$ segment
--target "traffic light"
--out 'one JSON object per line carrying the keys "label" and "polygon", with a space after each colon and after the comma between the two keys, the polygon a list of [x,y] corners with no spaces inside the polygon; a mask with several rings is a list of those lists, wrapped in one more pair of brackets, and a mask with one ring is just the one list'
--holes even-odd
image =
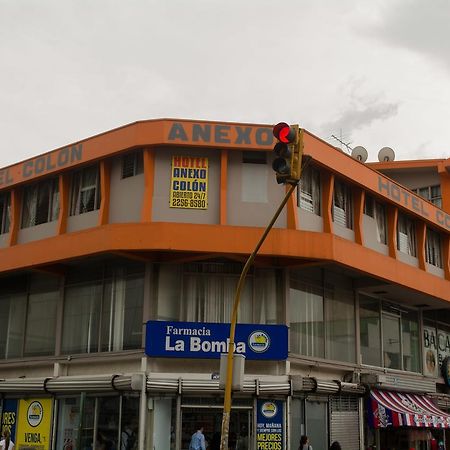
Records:
{"label": "traffic light", "polygon": [[276,173],[276,179],[278,184],[297,184],[300,179],[303,148],[303,130],[297,125],[289,126],[287,123],[281,122],[273,127],[273,134],[278,141],[274,147],[275,158],[272,164],[272,168]]}

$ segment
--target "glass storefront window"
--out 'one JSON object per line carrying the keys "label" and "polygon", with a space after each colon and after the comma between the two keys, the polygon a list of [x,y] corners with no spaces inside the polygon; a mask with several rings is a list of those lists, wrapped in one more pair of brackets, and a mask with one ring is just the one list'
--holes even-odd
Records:
{"label": "glass storefront window", "polygon": [[132,395],[95,397],[83,395],[59,399],[58,426],[56,440],[56,448],[66,450],[80,449],[85,450],[132,450],[137,448],[137,443],[139,419],[139,397]]}
{"label": "glass storefront window", "polygon": [[381,347],[380,324],[380,304],[378,299],[360,295],[359,300],[360,328],[360,343],[361,363],[376,366],[381,366]]}

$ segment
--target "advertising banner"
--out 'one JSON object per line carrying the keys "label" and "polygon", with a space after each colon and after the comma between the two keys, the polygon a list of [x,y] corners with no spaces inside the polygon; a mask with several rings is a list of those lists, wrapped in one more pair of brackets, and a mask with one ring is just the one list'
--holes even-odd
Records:
{"label": "advertising banner", "polygon": [[423,326],[423,354],[424,362],[423,360],[424,375],[434,377],[438,376],[439,370],[445,358],[450,356],[450,334],[443,330],[437,329],[435,327]]}
{"label": "advertising banner", "polygon": [[46,398],[41,399],[21,399],[19,402],[19,417],[16,436],[15,448],[18,450],[49,450],[51,443],[51,437],[52,399]]}
{"label": "advertising banner", "polygon": [[170,194],[170,208],[196,209],[208,209],[208,158],[204,157],[173,156],[172,159]]}
{"label": "advertising banner", "polygon": [[2,425],[1,429],[3,434],[3,430],[9,430],[11,438],[13,442],[16,442],[16,433],[17,413],[18,399],[5,399],[3,403],[2,420]]}
{"label": "advertising banner", "polygon": [[284,447],[284,438],[283,434],[284,426],[283,427],[284,417],[283,402],[279,400],[268,400],[258,399],[257,404],[257,423],[256,434],[257,450],[282,450]]}
{"label": "advertising banner", "polygon": [[[145,351],[148,356],[159,357],[202,358],[213,358],[218,359],[222,353],[228,353],[230,324],[216,323],[182,322],[148,321],[146,328],[146,346]],[[286,360],[288,355],[288,328],[284,325],[237,324],[235,336],[235,353],[242,354],[249,360]]]}

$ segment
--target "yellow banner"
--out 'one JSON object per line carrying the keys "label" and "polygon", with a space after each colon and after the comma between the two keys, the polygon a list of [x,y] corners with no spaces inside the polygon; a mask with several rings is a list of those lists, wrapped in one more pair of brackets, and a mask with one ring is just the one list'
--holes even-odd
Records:
{"label": "yellow banner", "polygon": [[16,449],[21,450],[48,450],[51,444],[50,440],[53,399],[43,398],[45,399],[21,399],[19,403],[18,426],[16,433]]}
{"label": "yellow banner", "polygon": [[172,158],[171,180],[170,195],[170,208],[198,209],[208,209],[208,197],[207,193],[208,187],[208,158],[204,157],[174,156]]}

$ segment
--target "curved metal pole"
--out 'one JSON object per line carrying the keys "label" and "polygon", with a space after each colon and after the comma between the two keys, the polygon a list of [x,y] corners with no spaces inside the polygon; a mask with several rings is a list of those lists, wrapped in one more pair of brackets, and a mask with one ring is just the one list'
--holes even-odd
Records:
{"label": "curved metal pole", "polygon": [[235,295],[231,318],[229,338],[229,346],[227,358],[227,366],[224,399],[223,415],[221,433],[221,441],[220,450],[228,450],[229,429],[231,408],[232,381],[233,367],[233,358],[235,343],[235,332],[241,291],[248,271],[255,258],[257,253],[262,245],[295,188],[298,184],[292,184],[270,222],[264,232],[254,250],[249,257],[241,273],[236,290]]}

